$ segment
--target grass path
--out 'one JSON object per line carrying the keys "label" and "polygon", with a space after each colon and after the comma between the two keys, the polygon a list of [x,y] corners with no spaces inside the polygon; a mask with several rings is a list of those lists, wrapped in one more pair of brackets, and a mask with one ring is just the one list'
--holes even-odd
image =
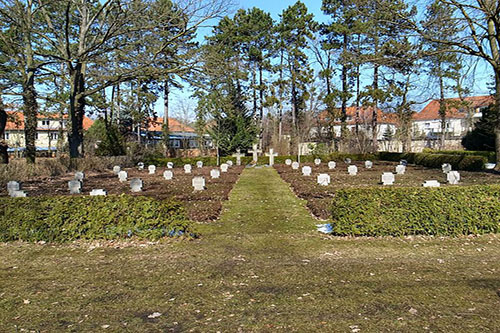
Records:
{"label": "grass path", "polygon": [[[273,169],[245,169],[225,206],[220,221],[200,226],[203,237],[194,241],[166,241],[156,245],[136,246],[104,243],[97,247],[90,244],[43,245],[19,243],[0,244],[0,332],[14,332],[22,329],[40,332],[169,332],[267,332],[282,331],[305,332],[382,332],[387,331],[410,332],[496,332],[500,326],[500,297],[495,293],[500,286],[500,239],[498,235],[456,238],[415,238],[353,239],[324,236],[315,231],[315,220]],[[162,315],[151,316],[155,311]]]}

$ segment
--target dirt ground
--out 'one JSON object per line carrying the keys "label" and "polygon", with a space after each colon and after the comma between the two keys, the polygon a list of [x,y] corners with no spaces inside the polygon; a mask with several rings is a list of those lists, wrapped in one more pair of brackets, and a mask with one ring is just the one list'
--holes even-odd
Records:
{"label": "dirt ground", "polygon": [[[364,165],[364,161],[358,161],[351,163],[358,167],[358,174],[355,176],[350,176],[347,171],[348,165],[343,162],[337,162],[335,170],[329,170],[327,162],[323,162],[320,166],[316,166],[312,163],[301,163],[299,170],[293,170],[291,166],[281,164],[273,165],[283,179],[290,184],[296,195],[308,201],[307,206],[315,216],[324,219],[328,219],[330,215],[329,210],[330,202],[338,189],[347,188],[381,187],[381,177],[383,172],[391,172],[395,173],[396,162],[374,161],[372,169],[366,169]],[[433,169],[420,166],[408,165],[404,175],[395,175],[395,180],[394,187],[400,187],[421,186],[427,180],[436,180],[440,182],[442,187],[453,186],[459,186],[479,184],[500,184],[500,175],[490,172],[474,172],[460,171],[461,180],[459,185],[451,185],[447,184],[446,175],[439,169]],[[317,176],[321,173],[325,173],[329,174],[331,178],[331,182],[329,186],[322,186],[317,183]],[[306,165],[311,166],[312,172],[310,177],[303,176],[301,168]]]}
{"label": "dirt ground", "polygon": [[[219,179],[210,178],[210,172],[214,167],[197,168],[193,166],[191,174],[185,174],[183,168],[177,168],[171,169],[174,174],[173,180],[164,180],[163,173],[167,168],[157,168],[155,175],[149,175],[147,169],[140,171],[135,168],[125,168],[128,174],[128,181],[121,183],[116,175],[110,170],[104,173],[100,172],[90,172],[85,174],[81,195],[88,195],[92,189],[104,189],[109,194],[126,194],[153,197],[158,199],[175,198],[183,203],[190,218],[196,221],[209,221],[216,220],[220,213],[223,201],[227,200],[230,192],[237,180],[244,167],[240,166],[232,166],[227,173],[222,173]],[[57,195],[70,195],[67,182],[75,177],[73,172],[62,176],[35,179],[22,183],[22,189],[28,192],[28,196]],[[192,178],[198,176],[204,176],[207,190],[194,192],[192,185]],[[140,178],[143,182],[143,191],[139,193],[131,193],[130,182],[132,178]],[[6,188],[1,188],[0,196],[7,196]]]}

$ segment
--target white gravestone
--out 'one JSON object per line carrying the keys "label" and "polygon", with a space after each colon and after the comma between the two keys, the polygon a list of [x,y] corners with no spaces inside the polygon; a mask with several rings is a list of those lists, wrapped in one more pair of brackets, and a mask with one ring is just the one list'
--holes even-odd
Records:
{"label": "white gravestone", "polygon": [[143,183],[141,179],[139,178],[133,178],[135,179],[131,179],[130,183],[131,191],[134,192],[140,192],[142,191]]}
{"label": "white gravestone", "polygon": [[312,171],[311,167],[309,166],[305,166],[302,168],[302,172],[303,176],[310,176]]}
{"label": "white gravestone", "polygon": [[118,173],[118,177],[120,182],[126,182],[128,177],[128,176],[127,172],[122,170]]}
{"label": "white gravestone", "polygon": [[226,160],[226,164],[230,167],[234,166],[233,165],[233,161],[232,160],[228,160],[227,162]]}
{"label": "white gravestone", "polygon": [[82,172],[76,172],[74,176],[74,179],[79,181],[83,181],[84,177],[84,173]]}
{"label": "white gravestone", "polygon": [[371,169],[373,166],[373,162],[371,161],[365,161],[365,168],[367,169]]}
{"label": "white gravestone", "polygon": [[301,165],[297,162],[293,162],[291,165],[293,170],[298,170],[300,166]]}
{"label": "white gravestone", "polygon": [[120,166],[114,166],[113,169],[113,173],[117,175],[121,170]]}
{"label": "white gravestone", "polygon": [[185,166],[184,164],[184,170],[185,174],[190,174],[192,170],[192,166],[190,164],[186,164]]}
{"label": "white gravestone", "polygon": [[10,197],[15,198],[27,197],[27,193],[25,191],[21,190],[14,190],[16,191],[12,191],[9,193]]}
{"label": "white gravestone", "polygon": [[398,175],[404,175],[406,170],[406,166],[400,164],[396,166],[395,170]]}
{"label": "white gravestone", "polygon": [[286,158],[285,163],[287,166],[291,166],[292,164],[292,160],[291,159],[287,159]]}
{"label": "white gravestone", "polygon": [[349,158],[345,158],[344,161],[346,164],[351,164],[352,160]]}
{"label": "white gravestone", "polygon": [[173,162],[167,162],[167,167],[168,169],[172,169],[174,166]]}
{"label": "white gravestone", "polygon": [[154,165],[149,165],[148,168],[149,174],[155,174],[156,170],[156,166]]}
{"label": "white gravestone", "polygon": [[424,183],[423,182],[423,187],[440,187],[440,183],[436,180],[429,180]]}
{"label": "white gravestone", "polygon": [[81,192],[81,183],[80,181],[75,179],[76,180],[70,180],[68,183],[68,187],[71,195],[72,194],[80,194]]}
{"label": "white gravestone", "polygon": [[258,154],[263,152],[261,151],[263,150],[258,149],[258,145],[256,144],[254,144],[252,150],[248,150],[248,153],[251,153],[253,157],[253,162],[256,163],[257,163],[258,159]]}
{"label": "white gravestone", "polygon": [[356,165],[350,165],[348,168],[348,173],[353,176],[357,175],[358,169]]}
{"label": "white gravestone", "polygon": [[196,166],[197,164],[197,168],[203,168],[203,161],[197,161]]}
{"label": "white gravestone", "polygon": [[336,162],[332,161],[329,161],[328,163],[328,167],[331,171],[332,170],[336,168]]}
{"label": "white gravestone", "polygon": [[138,170],[141,171],[143,170],[145,165],[144,164],[143,162],[139,162],[137,165]]}
{"label": "white gravestone", "polygon": [[382,174],[382,181],[383,185],[393,185],[395,180],[395,177],[393,173],[390,173],[386,172]]}
{"label": "white gravestone", "polygon": [[274,157],[278,156],[278,153],[274,153],[274,149],[273,148],[269,148],[269,153],[264,154],[268,157],[269,157],[269,165],[272,166],[274,165]]}
{"label": "white gravestone", "polygon": [[202,177],[194,177],[192,180],[192,186],[193,186],[195,191],[200,191],[205,189],[205,179]]}
{"label": "white gravestone", "polygon": [[13,181],[9,181],[7,184],[7,190],[10,195],[11,192],[18,191],[21,189],[21,186],[19,182]]}
{"label": "white gravestone", "polygon": [[451,164],[447,163],[446,163],[442,165],[442,169],[443,173],[448,173],[452,171],[452,167]]}
{"label": "white gravestone", "polygon": [[227,172],[229,167],[228,164],[224,163],[220,165],[221,172],[225,173]]}
{"label": "white gravestone", "polygon": [[106,196],[107,194],[107,192],[103,189],[95,189],[90,192],[90,196]]}
{"label": "white gravestone", "polygon": [[486,163],[485,166],[486,169],[489,170],[493,170],[496,166],[496,164],[494,163]]}
{"label": "white gravestone", "polygon": [[171,170],[167,170],[165,171],[164,171],[163,175],[164,179],[168,180],[172,180],[173,178],[173,172]]}
{"label": "white gravestone", "polygon": [[321,159],[318,158],[314,160],[314,164],[317,166],[319,166],[321,163]]}
{"label": "white gravestone", "polygon": [[318,184],[323,186],[327,186],[329,185],[331,180],[330,175],[326,174],[319,174],[317,177],[317,182]]}
{"label": "white gravestone", "polygon": [[216,169],[212,169],[210,172],[211,178],[214,179],[220,178],[220,170]]}
{"label": "white gravestone", "polygon": [[236,157],[236,165],[239,166],[241,165],[241,158],[245,156],[245,154],[242,154],[240,150],[241,149],[237,149],[237,152],[232,155],[232,157]]}
{"label": "white gravestone", "polygon": [[456,185],[459,183],[460,179],[460,175],[458,171],[450,171],[447,175],[447,179],[448,183],[452,185]]}
{"label": "white gravestone", "polygon": [[408,165],[408,161],[403,159],[404,160],[400,160],[400,164],[406,166]]}

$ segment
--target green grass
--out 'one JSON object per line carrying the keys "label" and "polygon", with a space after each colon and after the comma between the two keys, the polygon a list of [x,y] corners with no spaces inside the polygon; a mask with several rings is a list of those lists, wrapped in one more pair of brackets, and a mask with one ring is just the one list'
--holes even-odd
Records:
{"label": "green grass", "polygon": [[[321,235],[315,231],[314,224],[318,223],[305,208],[305,202],[296,198],[272,168],[245,170],[225,206],[223,215],[217,223],[199,225],[204,237],[193,241],[179,241],[167,240],[158,244],[115,243],[101,242],[101,247],[93,247],[94,242],[62,245],[44,245],[21,243],[0,244],[0,332],[13,332],[21,329],[49,332],[63,331],[156,332],[172,331],[221,332],[249,331],[350,332],[358,328],[363,332],[397,331],[494,332],[500,327],[500,298],[496,293],[500,286],[500,239],[498,235],[454,238],[338,238]],[[154,311],[163,314],[156,319],[148,318]]]}

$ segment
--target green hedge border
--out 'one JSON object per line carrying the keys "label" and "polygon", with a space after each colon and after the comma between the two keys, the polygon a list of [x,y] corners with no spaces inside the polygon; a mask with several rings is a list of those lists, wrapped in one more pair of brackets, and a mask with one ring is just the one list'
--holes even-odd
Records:
{"label": "green hedge border", "polygon": [[331,207],[333,234],[344,236],[390,236],[423,235],[456,236],[461,235],[495,233],[500,233],[500,185],[475,185],[469,186],[438,188],[385,188],[345,189],[337,191]]}

